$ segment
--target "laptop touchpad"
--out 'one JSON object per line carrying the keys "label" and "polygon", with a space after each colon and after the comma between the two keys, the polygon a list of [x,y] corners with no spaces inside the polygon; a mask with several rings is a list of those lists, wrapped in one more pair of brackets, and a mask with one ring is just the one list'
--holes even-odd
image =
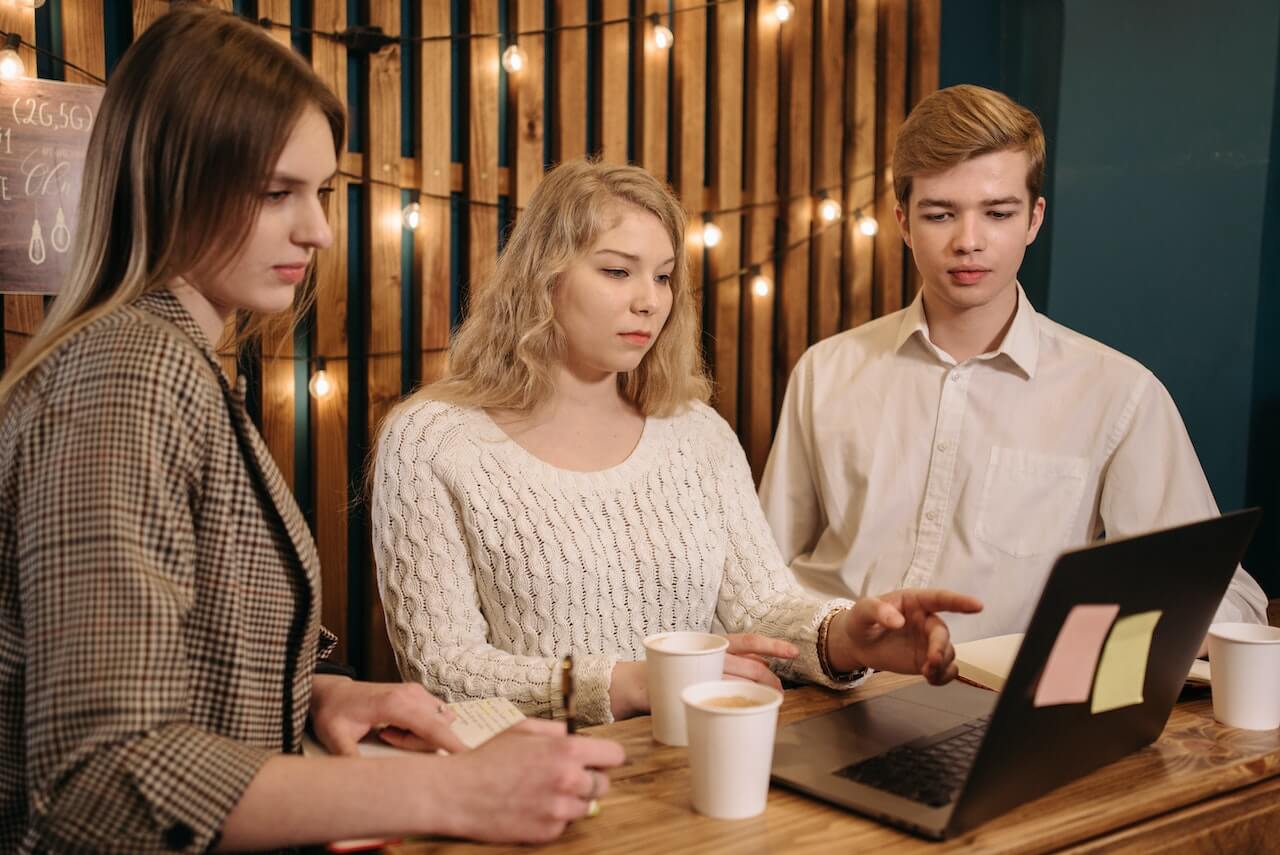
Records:
{"label": "laptop touchpad", "polygon": [[795,723],[779,730],[775,744],[773,768],[777,774],[792,765],[812,770],[816,768],[837,769],[864,758],[880,754],[895,746],[950,729],[972,719],[972,715],[956,714],[888,695],[848,705],[840,710]]}

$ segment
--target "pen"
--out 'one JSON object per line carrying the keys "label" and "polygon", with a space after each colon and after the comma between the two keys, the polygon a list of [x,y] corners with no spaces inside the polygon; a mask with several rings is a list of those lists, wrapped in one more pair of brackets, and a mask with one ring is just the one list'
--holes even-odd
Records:
{"label": "pen", "polygon": [[567,732],[571,734],[576,731],[576,710],[572,670],[573,664],[571,655],[566,655],[561,662],[561,685],[562,699],[565,711]]}

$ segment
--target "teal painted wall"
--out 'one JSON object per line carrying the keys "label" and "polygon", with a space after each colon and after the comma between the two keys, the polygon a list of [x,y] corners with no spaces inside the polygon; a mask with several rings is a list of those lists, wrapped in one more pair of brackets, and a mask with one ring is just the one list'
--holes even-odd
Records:
{"label": "teal painted wall", "polygon": [[[1064,2],[970,0],[943,4],[942,85],[969,81],[997,86],[1041,113],[1049,138],[1050,174],[1047,225],[1022,274],[1035,301],[1050,317],[1142,360],[1168,386],[1181,412],[1222,509],[1262,503],[1267,516],[1246,564],[1273,596],[1280,595],[1280,451],[1280,250],[1280,180],[1273,167],[1280,158],[1280,123],[1277,111],[1280,5],[1273,0],[1237,0],[1209,5],[1198,0],[1068,0]],[[983,24],[998,27],[993,49],[980,56],[965,47],[984,43],[972,32]]]}

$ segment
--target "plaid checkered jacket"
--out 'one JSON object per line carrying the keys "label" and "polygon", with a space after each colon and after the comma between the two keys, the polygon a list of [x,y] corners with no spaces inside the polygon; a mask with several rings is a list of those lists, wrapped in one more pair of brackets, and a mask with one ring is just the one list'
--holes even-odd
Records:
{"label": "plaid checkered jacket", "polygon": [[0,852],[101,852],[202,851],[216,843],[220,827],[259,768],[273,753],[299,751],[317,657],[326,654],[334,639],[320,628],[319,563],[308,528],[245,409],[243,389],[230,386],[201,330],[172,294],[156,292],[79,330],[25,379],[0,423]]}

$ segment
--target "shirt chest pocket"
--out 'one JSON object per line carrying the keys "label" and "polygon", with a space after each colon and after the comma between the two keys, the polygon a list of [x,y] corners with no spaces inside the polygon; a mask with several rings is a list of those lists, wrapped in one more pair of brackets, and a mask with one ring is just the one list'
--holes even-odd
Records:
{"label": "shirt chest pocket", "polygon": [[1078,512],[1086,481],[1088,463],[1086,458],[1040,453],[1018,449],[992,447],[981,497],[977,534],[984,542],[1000,551],[1016,557],[1025,557],[1060,551],[1065,545]]}

